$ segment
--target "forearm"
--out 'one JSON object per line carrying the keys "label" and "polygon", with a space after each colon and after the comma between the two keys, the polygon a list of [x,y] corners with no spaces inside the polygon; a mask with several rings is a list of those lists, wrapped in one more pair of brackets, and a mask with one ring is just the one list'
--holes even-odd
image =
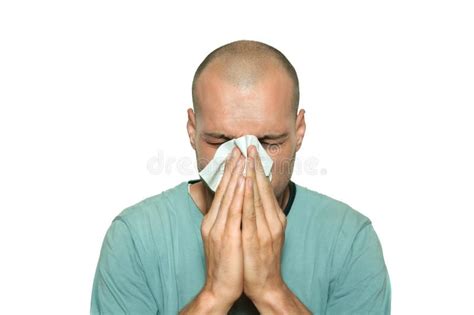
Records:
{"label": "forearm", "polygon": [[202,291],[178,313],[180,315],[195,314],[211,314],[220,315],[227,314],[231,307],[231,306],[222,304],[210,293],[206,291]]}
{"label": "forearm", "polygon": [[273,292],[269,292],[259,301],[253,301],[255,305],[261,314],[299,314],[303,315],[307,314],[312,315],[311,311],[306,307],[288,287],[285,285],[280,289]]}

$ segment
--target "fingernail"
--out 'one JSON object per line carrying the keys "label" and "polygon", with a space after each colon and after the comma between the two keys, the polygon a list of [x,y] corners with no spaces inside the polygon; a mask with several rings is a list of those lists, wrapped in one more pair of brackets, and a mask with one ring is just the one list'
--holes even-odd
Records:
{"label": "fingernail", "polygon": [[256,153],[256,147],[252,145],[250,152],[250,155],[253,157],[255,157]]}
{"label": "fingernail", "polygon": [[236,147],[234,147],[232,152],[232,156],[235,158],[236,157],[238,157],[239,153],[239,149]]}
{"label": "fingernail", "polygon": [[232,160],[234,157],[234,152],[232,149],[231,152],[228,153],[226,159],[228,161]]}

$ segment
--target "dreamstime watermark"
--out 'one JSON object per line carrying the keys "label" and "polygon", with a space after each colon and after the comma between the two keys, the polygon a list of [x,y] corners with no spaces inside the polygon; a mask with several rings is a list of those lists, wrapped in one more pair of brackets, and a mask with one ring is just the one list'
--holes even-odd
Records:
{"label": "dreamstime watermark", "polygon": [[[148,172],[153,175],[165,175],[178,174],[184,176],[192,176],[196,174],[198,169],[196,157],[185,156],[166,155],[164,150],[158,150],[156,155],[149,158],[146,165]],[[320,160],[314,156],[299,156],[297,155],[295,159],[289,159],[279,160],[278,165],[274,163],[272,170],[272,174],[282,173],[287,174],[293,169],[292,175],[307,175],[311,176],[322,175],[322,176],[327,175],[327,169],[320,166]],[[271,156],[278,152],[269,148],[268,152]],[[210,160],[203,160],[199,164],[206,165]]]}

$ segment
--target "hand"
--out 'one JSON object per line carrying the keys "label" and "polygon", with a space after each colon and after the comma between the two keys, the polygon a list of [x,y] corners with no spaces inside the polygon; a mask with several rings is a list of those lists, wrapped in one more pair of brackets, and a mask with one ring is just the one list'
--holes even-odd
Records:
{"label": "hand", "polygon": [[203,291],[210,294],[222,307],[222,311],[226,313],[243,292],[243,253],[242,248],[241,225],[245,180],[242,174],[245,160],[238,148],[234,148],[231,154],[231,158],[226,163],[223,177],[218,187],[210,208],[203,220],[201,226],[201,232],[204,245],[206,260],[207,276]]}
{"label": "hand", "polygon": [[280,266],[281,253],[284,242],[284,234],[286,226],[286,217],[276,199],[270,182],[266,176],[255,146],[250,146],[248,150],[247,169],[242,218],[242,242],[244,257],[244,292],[258,307],[258,303],[275,292],[280,292],[286,285],[281,277]]}

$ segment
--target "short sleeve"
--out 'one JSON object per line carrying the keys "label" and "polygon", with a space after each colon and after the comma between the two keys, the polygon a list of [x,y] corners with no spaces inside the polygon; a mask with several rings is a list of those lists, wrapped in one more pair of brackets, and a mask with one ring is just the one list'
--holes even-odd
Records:
{"label": "short sleeve", "polygon": [[91,314],[158,314],[157,307],[146,280],[142,265],[138,256],[134,242],[129,229],[124,221],[118,216],[112,223],[107,232],[102,245],[99,261],[96,270],[93,286],[91,304]]}
{"label": "short sleeve", "polygon": [[389,275],[384,260],[381,245],[370,221],[367,221],[357,233],[350,247],[338,273],[330,287],[329,297],[327,311],[326,315],[341,314],[372,314],[383,315],[390,314],[391,300],[391,289]]}

